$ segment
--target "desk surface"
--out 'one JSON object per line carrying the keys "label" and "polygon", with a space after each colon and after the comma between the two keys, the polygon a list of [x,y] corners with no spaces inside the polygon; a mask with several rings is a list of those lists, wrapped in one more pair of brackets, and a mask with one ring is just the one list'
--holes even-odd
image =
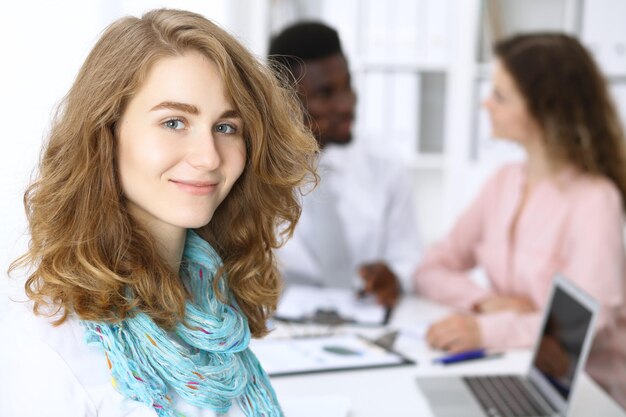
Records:
{"label": "desk surface", "polygon": [[[402,330],[395,346],[397,350],[417,361],[417,365],[391,368],[336,372],[271,378],[279,398],[309,397],[330,398],[345,397],[350,403],[350,417],[407,416],[432,416],[426,399],[417,387],[416,378],[444,375],[510,373],[522,374],[528,369],[531,352],[524,350],[507,352],[502,358],[482,360],[449,366],[432,364],[432,359],[441,356],[441,352],[434,351],[428,347],[420,335],[427,323],[446,314],[450,310],[424,300],[412,298],[405,298],[396,310],[389,327]],[[593,416],[614,417],[626,417],[626,413],[585,374],[579,382],[571,416],[582,417]],[[371,336],[376,336],[384,332],[384,329],[348,328],[334,328],[336,332],[355,331]],[[272,337],[280,337],[286,331],[292,332],[302,330],[293,328],[286,330],[279,327]]]}

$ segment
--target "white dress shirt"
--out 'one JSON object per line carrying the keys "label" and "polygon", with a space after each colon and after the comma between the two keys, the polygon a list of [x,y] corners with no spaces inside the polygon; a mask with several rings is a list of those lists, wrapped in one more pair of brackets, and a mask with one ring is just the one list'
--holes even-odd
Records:
{"label": "white dress shirt", "polygon": [[383,260],[398,277],[404,288],[408,288],[411,275],[417,267],[420,253],[411,181],[408,173],[400,163],[379,157],[360,146],[352,145],[345,146],[329,145],[322,152],[318,167],[321,180],[320,187],[302,197],[302,214],[293,236],[277,253],[280,267],[287,283],[293,282],[323,285],[322,269],[317,254],[320,250],[316,246],[319,242],[317,228],[320,222],[311,208],[316,198],[316,193],[325,192],[325,186],[334,194],[350,256],[345,258],[349,260],[353,283],[360,282],[357,271],[360,265]]}
{"label": "white dress shirt", "polygon": [[[34,315],[30,309],[30,304],[13,304],[8,314],[4,315],[0,324],[1,343],[0,348],[0,416],[23,417],[158,417],[154,409],[136,401],[125,398],[112,387],[111,378],[104,354],[95,347],[89,346],[84,342],[85,330],[76,318],[71,318],[56,328],[50,324],[50,319]],[[173,395],[175,409],[188,417],[212,417],[217,415],[214,411],[196,408],[178,397]],[[227,416],[244,416],[238,406],[234,404]]]}

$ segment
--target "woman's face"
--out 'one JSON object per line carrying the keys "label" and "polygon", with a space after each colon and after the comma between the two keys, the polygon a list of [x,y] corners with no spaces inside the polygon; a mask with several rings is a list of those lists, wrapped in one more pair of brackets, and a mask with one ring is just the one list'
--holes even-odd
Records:
{"label": "woman's face", "polygon": [[538,133],[538,126],[535,120],[528,112],[525,98],[518,89],[513,78],[500,61],[496,59],[492,74],[492,80],[493,88],[490,95],[484,102],[484,107],[488,110],[491,120],[492,136],[498,138],[509,139],[514,141],[523,143]]}
{"label": "woman's face", "polygon": [[118,124],[118,166],[122,189],[131,214],[149,230],[164,233],[177,229],[197,228],[206,225],[243,171],[246,161],[246,153],[243,135],[243,121],[228,98],[217,65],[199,53],[190,51],[181,56],[165,58],[155,63],[141,88],[128,104]]}

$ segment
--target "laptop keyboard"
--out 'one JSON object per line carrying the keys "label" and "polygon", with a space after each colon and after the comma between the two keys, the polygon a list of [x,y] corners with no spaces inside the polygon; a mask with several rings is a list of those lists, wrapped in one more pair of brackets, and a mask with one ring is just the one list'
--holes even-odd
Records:
{"label": "laptop keyboard", "polygon": [[518,376],[481,376],[479,377],[464,377],[463,379],[478,400],[487,415],[491,417],[515,417],[538,416],[554,416],[556,411],[550,408],[546,409],[532,395],[522,381]]}

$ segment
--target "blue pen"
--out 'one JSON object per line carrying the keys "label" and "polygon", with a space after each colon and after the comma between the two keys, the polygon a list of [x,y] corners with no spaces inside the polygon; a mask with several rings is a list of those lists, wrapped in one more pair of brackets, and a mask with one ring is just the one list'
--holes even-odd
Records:
{"label": "blue pen", "polygon": [[490,354],[484,349],[476,349],[442,357],[434,359],[432,363],[438,363],[446,365],[461,362],[479,359],[488,358],[494,358],[501,357],[503,353],[496,353]]}

